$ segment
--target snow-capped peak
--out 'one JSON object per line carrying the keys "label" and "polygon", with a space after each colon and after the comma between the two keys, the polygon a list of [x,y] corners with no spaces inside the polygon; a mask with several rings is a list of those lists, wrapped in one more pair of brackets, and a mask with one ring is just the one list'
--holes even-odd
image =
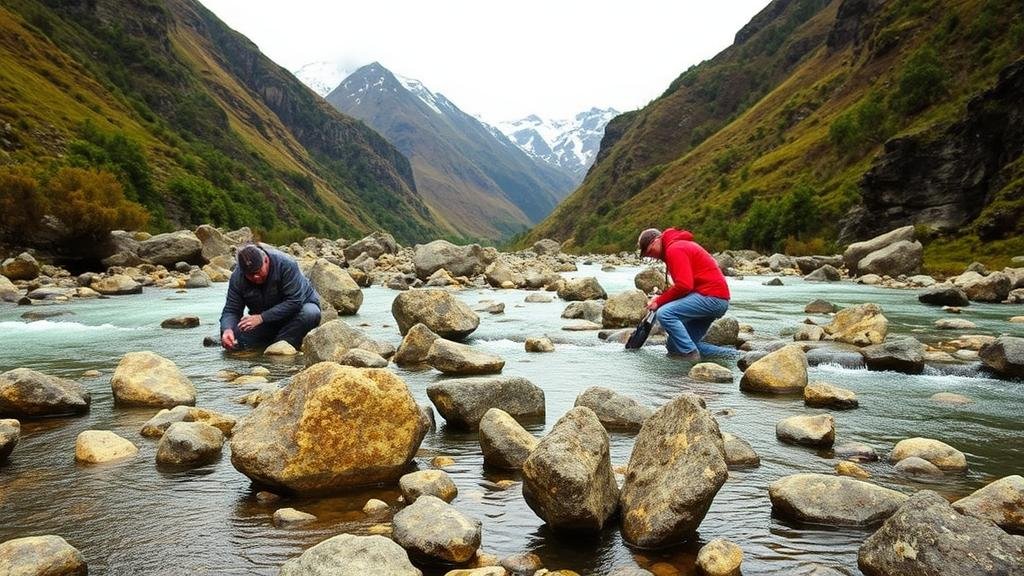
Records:
{"label": "snow-capped peak", "polygon": [[296,77],[319,95],[325,96],[341,83],[351,72],[340,62],[319,61],[304,65],[293,72]]}
{"label": "snow-capped peak", "polygon": [[450,105],[444,95],[432,93],[423,83],[418,80],[402,76],[398,74],[394,74],[397,79],[407,90],[418,98],[425,104],[434,111],[439,114],[444,114],[441,108],[444,107],[450,108]]}
{"label": "snow-capped peak", "polygon": [[546,119],[534,114],[518,120],[500,122],[494,125],[513,142],[528,154],[548,163],[570,171],[581,181],[586,172],[595,159],[605,127],[619,112],[611,108],[601,109],[595,107],[582,112],[569,119]]}

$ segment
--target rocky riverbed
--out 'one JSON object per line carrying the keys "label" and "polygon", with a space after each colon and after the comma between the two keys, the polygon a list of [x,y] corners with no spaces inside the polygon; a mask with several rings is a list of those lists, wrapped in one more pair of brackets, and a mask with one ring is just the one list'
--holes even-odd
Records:
{"label": "rocky riverbed", "polygon": [[[926,279],[897,274],[872,285],[802,278],[827,266],[847,275],[842,258],[791,259],[738,252],[719,256],[734,295],[732,308],[709,337],[744,349],[743,356],[698,367],[668,359],[658,337],[637,353],[622,350],[620,328],[635,322],[646,291],[665,279],[626,256],[575,258],[544,244],[528,255],[435,244],[430,250],[401,249],[381,236],[348,245],[315,239],[290,247],[343,320],[330,315],[296,355],[227,354],[201,342],[216,333],[231,245],[201,259],[183,252],[161,257],[166,263],[141,262],[159,251],[125,244],[118,268],[78,278],[21,257],[7,292],[15,303],[0,307],[0,394],[20,384],[44,391],[52,418],[0,401],[0,517],[0,565],[23,548],[62,559],[71,574],[84,562],[94,574],[195,572],[297,574],[341,558],[355,567],[359,550],[371,550],[397,574],[444,574],[459,567],[504,563],[481,573],[644,574],[729,573],[740,561],[746,574],[883,573],[899,568],[884,553],[886,540],[915,529],[942,531],[943,512],[934,500],[906,496],[932,489],[951,502],[1004,478],[954,507],[953,520],[987,545],[996,561],[1015,560],[1022,539],[998,534],[1019,533],[1024,395],[1019,373],[1020,306],[965,300],[959,314],[919,301]],[[142,292],[101,299],[91,292],[116,276],[117,292]],[[328,364],[306,367],[318,360],[387,367],[381,374]],[[344,405],[359,427],[347,428],[325,405]],[[952,292],[995,274],[974,268]],[[961,513],[989,518],[1003,528],[982,529]],[[890,516],[896,519],[864,549],[860,545]],[[48,534],[65,540],[19,541]],[[973,324],[948,327],[950,317]]]}

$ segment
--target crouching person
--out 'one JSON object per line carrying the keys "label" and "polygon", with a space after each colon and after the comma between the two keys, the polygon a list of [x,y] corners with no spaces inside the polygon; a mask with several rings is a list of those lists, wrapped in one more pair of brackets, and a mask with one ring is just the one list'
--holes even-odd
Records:
{"label": "crouching person", "polygon": [[307,333],[319,325],[321,313],[318,295],[293,258],[264,244],[248,244],[239,249],[237,256],[238,264],[230,277],[226,300],[220,320],[221,342],[224,347],[231,350],[261,348],[282,340],[299,349]]}

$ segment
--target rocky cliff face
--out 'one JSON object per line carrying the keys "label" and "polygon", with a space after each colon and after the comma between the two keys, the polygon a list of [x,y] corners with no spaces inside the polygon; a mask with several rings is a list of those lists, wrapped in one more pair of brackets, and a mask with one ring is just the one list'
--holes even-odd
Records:
{"label": "rocky cliff face", "polygon": [[[844,225],[840,238],[851,240],[863,239],[906,224],[923,224],[943,232],[958,230],[974,222],[1012,178],[1012,172],[1006,168],[1019,159],[1024,151],[1024,60],[1020,60],[1003,70],[996,85],[969,101],[964,119],[947,127],[889,140],[862,180],[860,192],[864,205],[854,210]],[[1001,238],[1011,231],[1022,215],[1011,211],[979,223],[977,232],[985,239]]]}

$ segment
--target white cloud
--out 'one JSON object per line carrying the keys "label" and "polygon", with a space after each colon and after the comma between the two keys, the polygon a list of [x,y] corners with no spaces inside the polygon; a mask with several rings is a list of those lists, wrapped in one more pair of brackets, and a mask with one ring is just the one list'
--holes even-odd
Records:
{"label": "white cloud", "polygon": [[649,0],[609,1],[556,0],[479,1],[461,0],[368,0],[332,2],[321,0],[291,0],[284,2],[241,0],[199,0],[230,26],[249,37],[273,60],[292,71],[314,61],[341,61],[348,70],[376,60],[396,73],[419,79],[433,91],[442,93],[465,110],[492,122],[535,114],[562,118],[593,105],[628,110],[642,106],[662,93],[669,83],[689,66],[711,57],[731,43],[735,32],[765,5],[768,0],[735,0],[711,2]]}

